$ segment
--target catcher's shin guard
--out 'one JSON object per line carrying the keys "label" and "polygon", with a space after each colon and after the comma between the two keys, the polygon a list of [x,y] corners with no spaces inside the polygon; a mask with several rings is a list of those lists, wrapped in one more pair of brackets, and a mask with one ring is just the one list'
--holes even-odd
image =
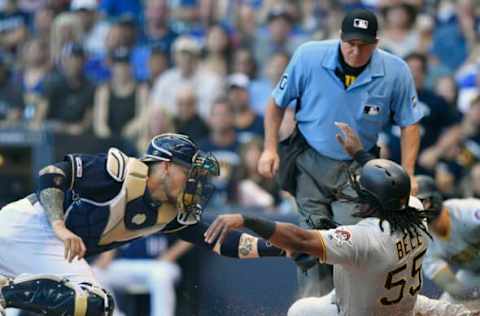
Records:
{"label": "catcher's shin guard", "polygon": [[112,296],[105,290],[87,283],[76,284],[65,279],[50,275],[22,275],[10,281],[4,286],[0,288],[0,299],[3,299],[7,308],[12,307],[49,316],[111,316],[114,308],[114,304]]}

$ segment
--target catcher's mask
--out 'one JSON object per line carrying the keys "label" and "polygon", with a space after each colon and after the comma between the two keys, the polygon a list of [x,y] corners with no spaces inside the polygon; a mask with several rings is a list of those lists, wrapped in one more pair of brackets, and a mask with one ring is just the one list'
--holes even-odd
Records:
{"label": "catcher's mask", "polygon": [[202,213],[215,190],[215,186],[209,182],[210,177],[219,175],[219,164],[216,158],[210,153],[205,153],[198,150],[192,159],[192,163],[188,173],[184,188],[177,198],[177,207],[178,211],[177,220],[180,224],[187,225],[191,225],[197,223],[200,219]]}

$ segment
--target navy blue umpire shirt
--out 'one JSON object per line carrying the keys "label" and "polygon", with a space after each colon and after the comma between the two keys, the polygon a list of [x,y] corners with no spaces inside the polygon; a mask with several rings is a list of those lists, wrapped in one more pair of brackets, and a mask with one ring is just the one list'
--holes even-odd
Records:
{"label": "navy blue umpire shirt", "polygon": [[308,42],[297,48],[285,72],[272,93],[275,102],[279,107],[286,108],[294,99],[299,99],[301,106],[296,115],[298,126],[307,141],[318,153],[336,160],[351,160],[349,156],[337,141],[335,135],[339,130],[333,122],[344,122],[350,125],[358,134],[366,150],[370,150],[377,142],[378,135],[392,119],[394,124],[404,127],[419,122],[422,117],[422,112],[416,102],[417,96],[413,80],[408,66],[402,59],[377,48],[374,52],[369,64],[357,78],[346,88],[344,82],[335,74],[335,70],[341,68],[339,57],[339,40]]}

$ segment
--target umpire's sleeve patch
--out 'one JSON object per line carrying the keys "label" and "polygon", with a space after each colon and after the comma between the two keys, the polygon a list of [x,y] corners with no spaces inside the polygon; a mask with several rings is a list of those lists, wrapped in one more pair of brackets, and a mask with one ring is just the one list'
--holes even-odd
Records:
{"label": "umpire's sleeve patch", "polygon": [[286,74],[284,74],[281,79],[280,81],[279,88],[282,90],[284,90],[287,84],[288,79],[288,75]]}
{"label": "umpire's sleeve patch", "polygon": [[117,148],[110,148],[108,152],[106,169],[109,175],[115,180],[119,182],[124,181],[126,174],[126,169],[128,160],[128,156],[127,156]]}

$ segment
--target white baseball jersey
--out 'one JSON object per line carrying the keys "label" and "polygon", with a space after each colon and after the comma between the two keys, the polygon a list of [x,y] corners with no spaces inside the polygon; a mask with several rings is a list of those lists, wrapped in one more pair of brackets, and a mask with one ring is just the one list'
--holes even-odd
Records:
{"label": "white baseball jersey", "polygon": [[421,265],[429,243],[429,237],[420,230],[413,236],[399,232],[391,234],[389,222],[382,222],[383,232],[380,228],[378,218],[367,218],[352,226],[343,226],[326,231],[319,231],[323,238],[326,251],[324,257],[319,261],[330,264],[334,264],[334,282],[336,290],[336,300],[339,311],[337,315],[348,316],[379,316],[392,315],[401,316],[406,315],[413,316],[414,306],[422,285]]}
{"label": "white baseball jersey", "polygon": [[450,229],[446,237],[442,237],[432,234],[434,239],[427,253],[424,264],[424,272],[426,276],[432,279],[440,271],[449,265],[461,269],[480,273],[480,199],[468,198],[470,199],[452,199],[445,201],[443,205],[448,211],[451,222]]}

